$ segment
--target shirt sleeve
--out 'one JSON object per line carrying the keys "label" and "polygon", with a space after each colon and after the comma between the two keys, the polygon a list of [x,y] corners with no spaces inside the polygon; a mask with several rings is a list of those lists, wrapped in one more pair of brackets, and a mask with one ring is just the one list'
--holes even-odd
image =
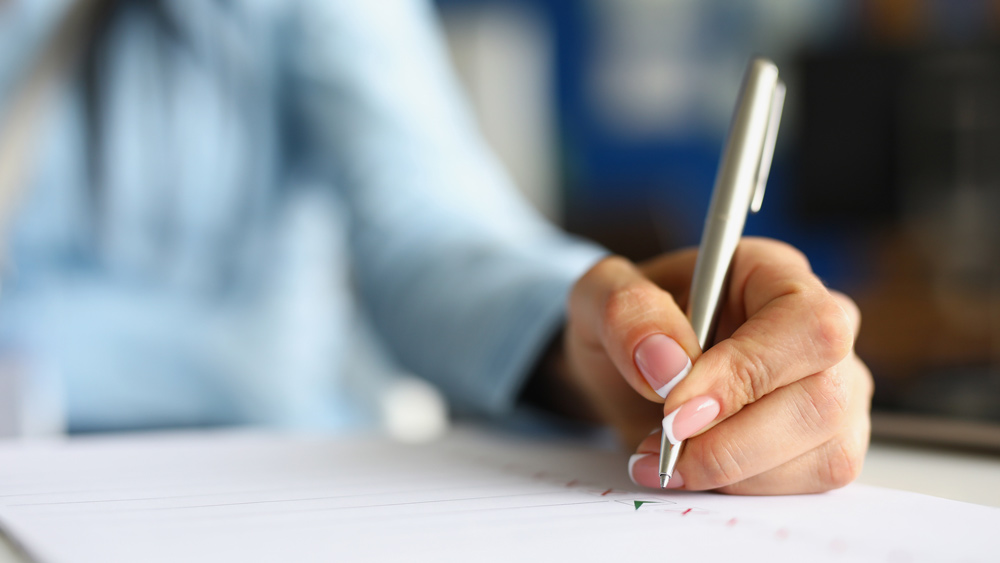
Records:
{"label": "shirt sleeve", "polygon": [[509,410],[534,361],[562,322],[567,294],[573,282],[605,253],[601,248],[573,239],[553,227],[521,199],[479,135],[452,76],[430,6],[419,0],[380,0],[369,2],[335,2],[302,0],[292,30],[290,93],[296,113],[293,125],[305,140],[307,158],[331,177],[350,211],[352,252],[359,293],[382,338],[404,367],[436,383],[459,411],[498,414]]}

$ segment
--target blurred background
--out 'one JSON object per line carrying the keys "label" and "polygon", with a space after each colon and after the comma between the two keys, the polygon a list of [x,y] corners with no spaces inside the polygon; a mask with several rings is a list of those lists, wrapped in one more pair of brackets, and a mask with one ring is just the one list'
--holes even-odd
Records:
{"label": "blurred background", "polygon": [[487,136],[526,195],[551,219],[630,258],[641,260],[670,249],[697,244],[727,126],[745,63],[755,53],[774,59],[788,85],[788,97],[763,210],[748,221],[747,234],[775,237],[803,248],[824,282],[855,297],[864,314],[858,350],[876,375],[875,435],[1000,448],[1000,41],[1000,1],[992,0],[491,0],[437,0],[457,68]]}

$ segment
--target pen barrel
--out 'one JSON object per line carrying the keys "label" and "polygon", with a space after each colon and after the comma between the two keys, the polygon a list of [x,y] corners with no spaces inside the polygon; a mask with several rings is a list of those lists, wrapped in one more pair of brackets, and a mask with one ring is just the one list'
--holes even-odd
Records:
{"label": "pen barrel", "polygon": [[706,350],[714,341],[717,326],[723,303],[723,297],[728,291],[731,263],[740,239],[746,218],[736,218],[716,217],[710,219],[706,227],[696,264],[689,303],[689,317],[702,350]]}
{"label": "pen barrel", "polygon": [[751,202],[759,198],[767,171],[761,167],[770,165],[769,142],[773,144],[773,135],[769,136],[769,129],[775,126],[782,106],[775,99],[783,100],[783,88],[779,83],[777,67],[770,61],[758,58],[751,61],[744,79],[720,162],[692,280],[688,314],[703,351],[714,343],[715,331],[725,294],[728,290],[728,281],[732,260],[741,237]]}

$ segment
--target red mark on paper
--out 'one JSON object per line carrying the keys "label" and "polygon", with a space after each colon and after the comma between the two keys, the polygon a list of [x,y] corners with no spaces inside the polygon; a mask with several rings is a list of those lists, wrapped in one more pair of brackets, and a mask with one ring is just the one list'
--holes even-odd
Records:
{"label": "red mark on paper", "polygon": [[737,522],[737,519],[735,518],[731,518],[727,523],[728,526],[735,526]]}
{"label": "red mark on paper", "polygon": [[682,515],[686,515],[693,511],[692,510],[690,507],[682,512]]}
{"label": "red mark on paper", "polygon": [[781,528],[783,529],[779,529],[776,533],[777,538],[782,540],[787,539],[789,535],[789,531],[787,529]]}
{"label": "red mark on paper", "polygon": [[600,496],[605,496],[612,492],[614,490],[610,488],[604,491],[605,492],[600,493]]}

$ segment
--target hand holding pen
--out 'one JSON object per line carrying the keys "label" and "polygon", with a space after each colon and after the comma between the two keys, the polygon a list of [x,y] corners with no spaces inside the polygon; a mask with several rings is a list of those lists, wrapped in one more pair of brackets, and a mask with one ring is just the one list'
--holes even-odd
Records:
{"label": "hand holding pen", "polygon": [[[629,462],[630,477],[642,486],[661,487],[661,443],[668,445],[662,469],[670,467],[668,488],[750,494],[783,494],[817,492],[845,485],[858,475],[868,445],[871,375],[852,349],[860,323],[857,307],[844,295],[828,290],[813,273],[805,255],[784,243],[762,239],[740,239],[741,220],[736,237],[723,237],[733,245],[715,261],[723,282],[714,286],[716,308],[701,316],[684,314],[693,303],[692,279],[706,277],[706,265],[696,274],[699,252],[691,249],[668,254],[638,266],[618,256],[601,261],[577,282],[570,296],[567,325],[556,365],[556,388],[594,418],[616,427],[626,443],[639,446]],[[759,170],[766,134],[758,142],[743,209],[744,217],[753,194],[760,194]],[[763,122],[755,122],[761,134],[767,130],[768,111]],[[746,166],[739,166],[739,178],[747,180]],[[653,426],[667,429],[646,435]],[[727,174],[724,157],[720,180]]]}

